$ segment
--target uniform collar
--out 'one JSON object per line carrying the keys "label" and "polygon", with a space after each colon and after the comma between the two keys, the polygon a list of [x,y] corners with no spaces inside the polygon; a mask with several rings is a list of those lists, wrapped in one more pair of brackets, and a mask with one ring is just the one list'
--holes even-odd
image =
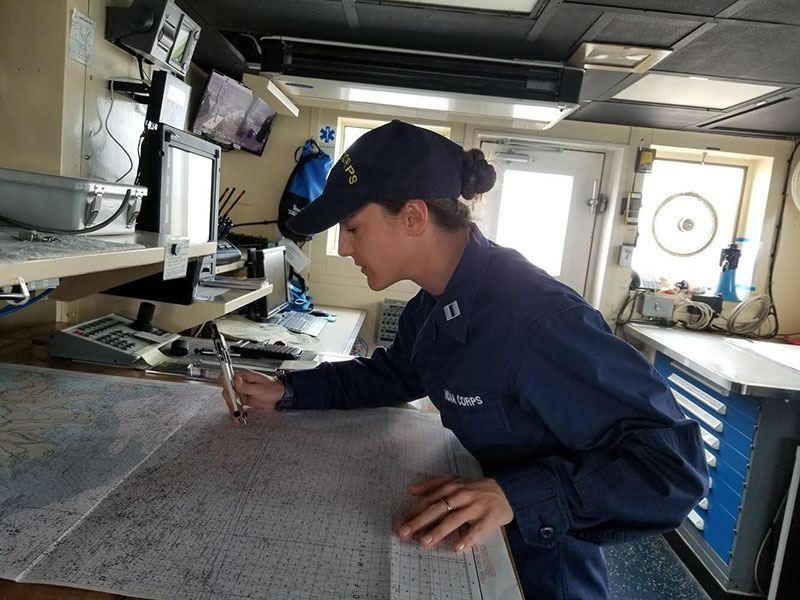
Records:
{"label": "uniform collar", "polygon": [[479,230],[477,226],[473,224],[471,228],[469,241],[459,262],[443,293],[436,298],[436,304],[433,310],[433,318],[438,327],[445,331],[463,343],[466,339],[468,325],[478,289],[483,282],[489,259],[489,242]]}

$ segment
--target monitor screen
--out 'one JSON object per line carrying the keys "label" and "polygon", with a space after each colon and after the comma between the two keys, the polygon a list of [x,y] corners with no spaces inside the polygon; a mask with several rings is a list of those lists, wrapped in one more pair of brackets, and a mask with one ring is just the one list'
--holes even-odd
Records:
{"label": "monitor screen", "polygon": [[209,215],[213,214],[215,193],[213,188],[215,180],[214,161],[209,157],[196,154],[175,146],[169,146],[169,154],[168,163],[170,175],[170,185],[164,208],[169,211],[168,222],[181,225],[178,231],[172,231],[175,235],[188,236],[190,243],[200,243],[209,241],[210,235]]}
{"label": "monitor screen", "polygon": [[267,312],[267,317],[270,317],[286,307],[289,301],[288,294],[285,260],[285,249],[282,245],[274,248],[264,249],[263,254],[264,275],[273,286],[273,290],[266,296]]}
{"label": "monitor screen", "polygon": [[251,89],[243,84],[216,71],[212,71],[207,83],[193,126],[193,132],[232,148],[245,150],[260,155],[263,151],[275,118],[275,111],[262,99],[254,95]]}

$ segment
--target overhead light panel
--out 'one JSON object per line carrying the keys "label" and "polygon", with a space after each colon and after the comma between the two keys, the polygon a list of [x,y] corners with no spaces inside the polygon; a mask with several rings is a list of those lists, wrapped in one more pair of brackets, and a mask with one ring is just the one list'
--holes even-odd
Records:
{"label": "overhead light panel", "polygon": [[548,123],[548,127],[564,118],[568,114],[573,111],[565,107],[540,105],[520,104],[514,104],[512,110],[512,118],[518,119]]}
{"label": "overhead light panel", "polygon": [[347,100],[355,102],[361,102],[393,106],[400,106],[410,108],[414,108],[446,111],[450,109],[450,99],[443,97],[372,89],[354,88],[347,89]]}
{"label": "overhead light panel", "polygon": [[[471,9],[479,10],[489,12],[504,12],[523,13],[530,14],[536,5],[538,0],[493,0],[490,4],[483,0],[394,0],[397,2],[408,4],[429,5],[452,8]],[[491,7],[486,7],[488,3]]]}
{"label": "overhead light panel", "polygon": [[274,82],[269,79],[256,75],[245,73],[243,76],[243,83],[249,87],[271,107],[278,114],[296,117],[299,115],[299,108]]}
{"label": "overhead light panel", "polygon": [[647,71],[670,54],[671,50],[609,44],[600,44],[589,42],[583,42],[570,58],[568,64],[588,69],[608,70],[632,73],[641,73]]}
{"label": "overhead light panel", "polygon": [[683,76],[665,75],[652,73],[646,75],[628,87],[614,95],[614,99],[655,104],[664,104],[723,110],[739,104],[747,102],[783,88],[774,86]]}

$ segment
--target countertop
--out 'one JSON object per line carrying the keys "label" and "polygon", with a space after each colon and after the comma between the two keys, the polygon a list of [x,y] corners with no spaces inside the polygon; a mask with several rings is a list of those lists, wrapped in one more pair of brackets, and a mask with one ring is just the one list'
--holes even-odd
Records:
{"label": "countertop", "polygon": [[627,335],[668,356],[676,362],[691,369],[725,390],[748,395],[800,400],[800,372],[772,361],[754,352],[750,352],[726,341],[726,336],[717,334],[638,324],[629,324],[624,328]]}

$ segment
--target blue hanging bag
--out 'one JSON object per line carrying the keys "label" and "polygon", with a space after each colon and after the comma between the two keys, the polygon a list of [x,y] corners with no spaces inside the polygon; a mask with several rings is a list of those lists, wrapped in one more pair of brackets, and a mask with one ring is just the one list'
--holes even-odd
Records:
{"label": "blue hanging bag", "polygon": [[313,138],[308,140],[294,152],[296,164],[288,180],[279,205],[278,218],[278,227],[282,235],[291,240],[298,243],[310,240],[311,236],[300,235],[286,227],[286,222],[314,200],[321,195],[329,172],[332,165],[332,158],[322,151]]}

